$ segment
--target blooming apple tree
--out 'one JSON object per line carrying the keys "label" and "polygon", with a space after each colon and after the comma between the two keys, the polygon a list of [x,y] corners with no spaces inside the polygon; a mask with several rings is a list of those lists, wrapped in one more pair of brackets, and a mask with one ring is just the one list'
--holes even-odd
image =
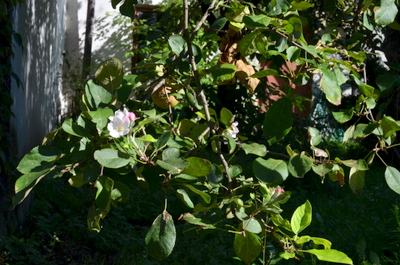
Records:
{"label": "blooming apple tree", "polygon": [[[80,102],[81,112],[77,117],[65,120],[60,128],[47,135],[40,146],[36,147],[22,159],[18,167],[22,175],[16,182],[14,204],[19,204],[42,178],[65,177],[73,187],[91,186],[95,189],[92,206],[88,210],[88,228],[100,232],[102,220],[115,204],[126,202],[130,192],[129,184],[141,181],[165,191],[164,209],[155,219],[145,239],[149,255],[164,260],[173,250],[176,237],[175,222],[185,221],[199,233],[205,230],[220,230],[234,234],[233,247],[237,256],[246,264],[265,262],[266,241],[275,245],[282,259],[300,259],[312,254],[319,260],[352,265],[352,260],[345,254],[331,248],[331,242],[325,239],[304,234],[312,219],[312,207],[309,201],[302,202],[289,219],[282,218],[281,207],[290,197],[290,191],[284,190],[284,184],[292,178],[317,177],[349,186],[356,194],[362,191],[366,172],[374,160],[381,160],[387,168],[385,175],[389,187],[400,194],[400,173],[396,168],[383,161],[381,154],[396,147],[396,134],[400,129],[400,123],[386,112],[387,101],[395,91],[400,79],[389,69],[384,70],[373,84],[367,84],[365,64],[368,53],[362,47],[364,33],[393,23],[398,9],[392,0],[358,1],[361,8],[354,8],[345,1],[337,1],[335,12],[313,1],[260,1],[256,4],[243,1],[206,1],[201,5],[195,0],[165,7],[159,22],[146,29],[160,35],[132,53],[139,54],[146,50],[145,58],[135,67],[135,74],[124,74],[122,63],[116,59],[105,60],[96,70],[95,77],[87,82]],[[314,127],[295,126],[297,115],[293,108],[303,108],[310,99],[296,94],[296,87],[310,84],[313,74],[321,77],[319,88],[328,102],[335,106],[342,106],[342,84],[351,84],[358,92],[354,103],[340,107],[332,114],[339,123],[350,122],[344,134],[344,142],[371,137],[376,143],[366,157],[349,159],[332,158],[323,146],[324,136]],[[187,210],[175,221],[168,211],[168,197],[177,196]],[[112,0],[112,6],[120,8],[122,14],[133,17],[135,0]],[[334,26],[327,26],[335,16],[351,16],[354,23],[344,21]],[[303,135],[301,149],[292,148]],[[342,37],[345,28],[350,38]],[[288,70],[285,65],[296,66]]]}

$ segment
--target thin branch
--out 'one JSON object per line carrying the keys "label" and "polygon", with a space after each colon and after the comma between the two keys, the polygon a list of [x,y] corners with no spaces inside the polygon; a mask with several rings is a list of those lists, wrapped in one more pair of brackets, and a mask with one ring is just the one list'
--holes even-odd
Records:
{"label": "thin branch", "polygon": [[198,23],[195,28],[192,34],[192,40],[194,35],[197,31],[198,31],[205,22],[207,18],[210,14],[211,10],[215,8],[214,7],[217,2],[217,0],[213,0],[208,8],[204,14],[202,18]]}
{"label": "thin branch", "polygon": [[[188,49],[190,61],[192,68],[195,81],[197,87],[199,92],[199,96],[201,100],[202,104],[204,108],[205,115],[210,132],[212,135],[215,133],[213,127],[213,123],[211,122],[211,118],[208,107],[208,103],[206,97],[202,88],[193,53],[192,46],[192,40],[189,36],[188,29],[189,25],[188,20],[189,22],[188,15],[188,0],[184,0],[184,36],[187,42]],[[228,188],[231,192],[232,188],[232,179],[229,173],[229,166],[226,160],[221,151],[220,146],[220,139],[216,138],[218,153],[220,159],[225,169],[228,181]],[[204,15],[202,19],[198,24],[195,29],[192,35],[196,33],[204,22],[208,15],[210,10],[215,6],[216,0],[213,1]]]}

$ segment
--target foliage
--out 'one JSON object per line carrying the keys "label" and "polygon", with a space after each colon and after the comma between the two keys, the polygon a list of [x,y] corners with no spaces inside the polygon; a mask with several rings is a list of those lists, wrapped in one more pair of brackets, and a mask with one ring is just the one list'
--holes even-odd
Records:
{"label": "foliage", "polygon": [[[399,194],[400,172],[382,159],[382,154],[396,147],[396,134],[400,127],[400,123],[386,112],[385,103],[398,86],[397,82],[378,82],[377,87],[366,83],[364,65],[368,52],[360,50],[364,35],[359,34],[386,25],[394,27],[397,8],[394,1],[366,1],[357,8],[344,1],[337,1],[335,13],[327,5],[319,6],[312,2],[300,1],[260,1],[257,5],[236,1],[221,2],[213,1],[205,6],[204,15],[188,15],[199,10],[197,1],[175,5],[170,10],[181,10],[182,14],[169,21],[175,25],[166,32],[154,27],[160,33],[150,55],[138,67],[136,74],[124,75],[120,62],[112,58],[99,66],[94,79],[87,82],[81,101],[81,114],[75,119],[67,119],[61,127],[46,136],[42,145],[35,148],[22,159],[18,167],[22,175],[16,182],[14,204],[20,203],[39,182],[45,179],[65,177],[73,187],[88,186],[92,188],[92,201],[88,211],[87,224],[90,230],[101,231],[101,223],[113,206],[128,201],[133,183],[150,190],[163,190],[165,199],[158,202],[165,207],[159,212],[145,238],[148,254],[156,259],[163,259],[170,255],[176,243],[176,220],[183,220],[187,223],[186,230],[199,236],[211,230],[233,233],[233,248],[238,258],[247,265],[259,261],[266,264],[268,243],[279,250],[279,258],[286,260],[313,257],[321,261],[353,265],[352,259],[342,252],[331,248],[332,243],[327,239],[303,234],[312,222],[313,208],[307,197],[287,218],[282,215],[282,206],[291,196],[291,192],[281,187],[306,176],[317,175],[319,180],[338,182],[342,187],[347,182],[353,193],[362,194],[368,169],[378,159],[382,161],[386,169],[384,176],[389,187]],[[334,113],[335,119],[341,123],[349,122],[343,142],[372,138],[374,143],[367,156],[347,158],[331,157],[328,149],[321,149],[324,136],[316,129],[311,127],[304,129],[309,136],[301,150],[282,143],[292,140],[294,121],[293,107],[301,105],[305,100],[296,95],[295,86],[309,83],[313,74],[321,75],[320,87],[329,103],[339,106],[342,101],[342,85],[349,82],[358,89],[359,95],[354,104]],[[170,195],[175,195],[182,203],[184,207],[177,217],[172,215],[169,205]],[[307,28],[318,25],[323,34],[315,39],[306,37]],[[120,6],[121,13],[133,17],[132,5],[136,1],[130,0]],[[362,23],[333,24],[336,18],[351,17],[354,22],[363,17]],[[282,86],[267,81],[272,76],[284,81]],[[296,64],[297,70],[285,71],[281,65]],[[350,26],[348,38],[342,38],[340,31]],[[274,100],[267,92],[267,88],[279,94]],[[387,71],[384,77],[396,78],[392,71]],[[114,8],[122,1],[114,0],[112,4]],[[324,20],[320,25],[310,18]],[[336,59],[333,54],[340,55],[344,60]],[[211,13],[214,19],[206,20]],[[273,67],[261,67],[265,63]],[[172,104],[171,95],[176,101]]]}
{"label": "foliage", "polygon": [[22,2],[21,0],[5,0],[0,5],[0,21],[3,26],[0,30],[0,45],[1,49],[0,56],[0,60],[1,64],[0,69],[0,166],[0,176],[4,178],[9,175],[12,168],[12,162],[9,153],[9,148],[11,144],[11,136],[9,130],[9,123],[12,116],[12,113],[10,108],[13,102],[10,91],[11,83],[11,77],[15,79],[18,85],[20,85],[19,80],[11,68],[11,60],[14,55],[13,50],[13,43],[14,43],[21,47],[22,44],[20,35],[14,32],[12,24],[12,9]]}

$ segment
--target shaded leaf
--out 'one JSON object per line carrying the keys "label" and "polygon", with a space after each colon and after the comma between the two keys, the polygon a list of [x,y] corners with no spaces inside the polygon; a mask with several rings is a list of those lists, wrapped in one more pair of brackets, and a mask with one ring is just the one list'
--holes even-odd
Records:
{"label": "shaded leaf", "polygon": [[96,81],[103,87],[107,89],[109,92],[113,93],[113,91],[117,89],[121,84],[124,76],[124,68],[123,64],[120,60],[115,58],[111,58],[101,63],[97,69],[96,68],[95,77]]}
{"label": "shaded leaf", "polygon": [[164,210],[154,221],[150,229],[146,235],[145,241],[147,248],[148,254],[157,260],[161,260],[167,257],[171,254],[173,249],[175,245],[176,237],[176,231],[173,219],[171,215],[166,211]]}
{"label": "shaded leaf", "polygon": [[234,249],[237,256],[238,257],[246,264],[252,264],[261,253],[262,251],[262,246],[260,241],[258,237],[253,233],[249,232],[244,232],[246,233],[237,233],[235,234],[234,243]]}
{"label": "shaded leaf", "polygon": [[286,162],[282,160],[278,160],[270,158],[267,161],[262,158],[258,158],[254,160],[252,167],[253,172],[257,179],[266,183],[273,183],[275,184],[283,182],[288,176],[288,170]]}
{"label": "shaded leaf", "polygon": [[264,135],[269,144],[271,145],[277,142],[283,138],[288,134],[292,127],[293,122],[292,113],[292,103],[289,98],[283,97],[274,103],[268,110],[265,115],[263,126]]}
{"label": "shaded leaf", "polygon": [[310,157],[302,153],[303,154],[291,156],[289,160],[288,167],[289,172],[295,177],[302,177],[310,170],[311,170],[313,163],[313,159]]}

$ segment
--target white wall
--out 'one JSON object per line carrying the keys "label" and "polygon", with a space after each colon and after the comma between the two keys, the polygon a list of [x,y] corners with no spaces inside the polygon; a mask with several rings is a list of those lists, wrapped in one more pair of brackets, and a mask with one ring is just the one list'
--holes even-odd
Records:
{"label": "white wall", "polygon": [[[11,129],[14,135],[15,142],[14,147],[15,154],[21,157],[42,141],[43,137],[57,127],[65,116],[70,112],[71,102],[74,98],[75,91],[81,79],[81,71],[86,25],[87,0],[26,0],[15,12],[14,30],[23,37],[23,51],[15,45],[15,57],[12,62],[13,71],[19,76],[23,87],[18,87],[14,81],[12,85],[12,95],[14,102],[12,109],[15,116],[11,121]],[[130,72],[131,60],[124,55],[130,48],[132,44],[132,25],[130,20],[121,16],[118,9],[113,10],[110,0],[95,0],[95,20],[93,32],[92,57],[92,66],[91,73],[93,74],[99,63],[112,57],[120,59],[124,62],[126,73]],[[160,4],[163,0],[147,0],[138,2],[145,4]]]}
{"label": "white wall", "polygon": [[42,0],[30,0],[19,6],[15,12],[14,30],[21,35],[23,42],[23,47],[22,51],[16,44],[14,49],[15,57],[12,62],[12,66],[14,71],[19,77],[22,83],[20,88],[13,82],[11,92],[14,102],[11,109],[15,116],[11,121],[11,129],[14,134],[15,143],[14,148],[15,153],[20,157],[29,151],[34,146],[40,144],[44,136],[53,129],[58,120],[57,119],[60,113],[61,91],[61,77],[62,55],[64,47],[64,26],[65,0],[54,0],[50,1]]}

